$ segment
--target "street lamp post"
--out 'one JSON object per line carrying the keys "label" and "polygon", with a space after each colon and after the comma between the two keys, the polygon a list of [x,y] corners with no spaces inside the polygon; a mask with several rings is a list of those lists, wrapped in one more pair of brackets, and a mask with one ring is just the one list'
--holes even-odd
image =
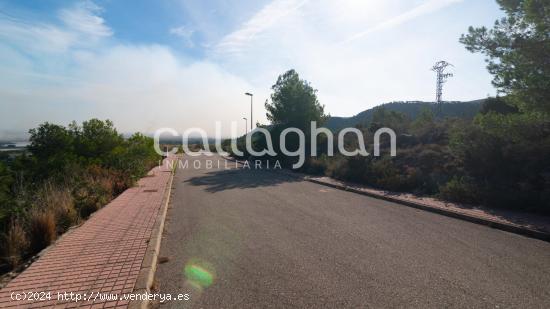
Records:
{"label": "street lamp post", "polygon": [[245,120],[245,135],[249,134],[248,133],[248,122],[247,118],[243,117],[243,120]]}
{"label": "street lamp post", "polygon": [[251,100],[251,107],[250,124],[250,128],[251,132],[253,129],[253,94],[248,92],[246,93],[245,94],[245,95],[250,96]]}

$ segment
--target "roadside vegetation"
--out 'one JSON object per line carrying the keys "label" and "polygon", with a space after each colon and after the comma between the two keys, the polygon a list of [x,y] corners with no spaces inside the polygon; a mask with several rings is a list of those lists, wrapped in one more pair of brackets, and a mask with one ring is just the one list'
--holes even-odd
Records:
{"label": "roadside vegetation", "polygon": [[[378,128],[387,127],[393,129],[397,135],[397,157],[389,157],[389,139],[382,139],[382,157],[362,156],[346,157],[338,154],[338,150],[334,149],[335,156],[327,156],[327,142],[324,134],[318,137],[318,156],[309,156],[301,171],[366,184],[379,189],[436,196],[449,201],[550,214],[550,18],[550,2],[533,0],[497,0],[508,16],[496,22],[493,29],[471,28],[460,40],[470,52],[481,52],[487,56],[488,70],[494,77],[493,83],[500,93],[499,97],[485,99],[476,117],[439,117],[437,107],[425,108],[415,117],[381,107],[375,109],[367,121],[354,124],[363,132],[368,152],[373,153],[373,134]],[[322,124],[328,117],[317,100],[316,92],[308,82],[301,79],[295,71],[291,70],[280,76],[272,90],[271,103],[266,103],[267,115],[272,124],[264,127],[272,132],[273,143],[277,148],[279,132],[288,127],[308,128],[311,120]],[[254,149],[263,150],[266,142],[262,134],[253,135]],[[292,157],[281,156],[279,149],[275,149],[279,156],[275,158],[266,156],[262,159],[278,159],[288,166],[296,160]],[[355,149],[359,141],[346,138],[346,149]],[[244,138],[240,138],[237,145],[247,158],[251,155],[246,152]],[[298,142],[290,138],[285,142],[290,150],[297,148]],[[229,151],[229,141],[225,141],[224,148]],[[311,139],[306,135],[306,143]],[[307,143],[306,152],[311,147]]]}
{"label": "roadside vegetation", "polygon": [[137,133],[128,138],[124,138],[115,129],[112,122],[92,119],[79,125],[74,122],[66,126],[44,123],[30,131],[30,144],[26,152],[14,158],[2,157],[0,161],[0,227],[2,272],[15,268],[23,261],[49,245],[61,234],[74,225],[80,223],[146,174],[161,158],[153,151],[153,139]]}

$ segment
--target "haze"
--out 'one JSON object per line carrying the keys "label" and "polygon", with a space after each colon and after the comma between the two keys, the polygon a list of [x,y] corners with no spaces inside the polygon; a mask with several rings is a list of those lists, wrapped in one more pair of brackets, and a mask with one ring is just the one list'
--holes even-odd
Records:
{"label": "haze", "polygon": [[180,131],[190,127],[200,127],[213,134],[215,120],[224,122],[225,134],[229,134],[229,121],[239,121],[239,130],[245,131],[243,117],[249,117],[249,99],[243,92],[254,92],[255,120],[267,123],[263,106],[278,75],[293,67],[318,90],[318,97],[331,115],[348,116],[385,102],[400,100],[434,100],[435,76],[429,69],[439,59],[453,63],[455,76],[445,87],[445,100],[472,100],[495,94],[481,55],[468,53],[457,39],[472,25],[492,25],[499,11],[494,1],[462,0],[369,0],[309,1],[305,0],[243,1],[173,1],[143,3],[124,1],[0,1],[0,140],[24,137],[27,130],[45,121],[66,124],[72,120],[81,121],[94,117],[113,120],[120,132],[151,132],[161,127],[170,127]]}

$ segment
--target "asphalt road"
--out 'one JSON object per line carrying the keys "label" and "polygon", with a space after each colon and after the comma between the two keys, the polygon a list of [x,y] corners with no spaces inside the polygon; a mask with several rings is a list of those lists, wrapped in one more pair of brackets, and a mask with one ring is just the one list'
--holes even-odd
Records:
{"label": "asphalt road", "polygon": [[[161,308],[376,308],[397,307],[440,308],[444,307],[495,308],[550,308],[550,244],[540,241],[380,200],[294,179],[272,171],[235,169],[234,163],[227,162],[232,169],[226,171],[222,157],[213,157],[215,169],[206,169],[206,157],[190,159],[189,168],[177,170],[160,256],[168,258],[168,262],[159,265],[156,275],[160,293],[190,293],[190,301],[164,303]],[[194,159],[201,163],[200,169],[193,168]]]}

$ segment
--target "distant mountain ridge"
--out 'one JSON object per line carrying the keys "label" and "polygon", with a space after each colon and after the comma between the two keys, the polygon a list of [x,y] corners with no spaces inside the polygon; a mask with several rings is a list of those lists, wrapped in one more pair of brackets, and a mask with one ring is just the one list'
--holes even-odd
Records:
{"label": "distant mountain ridge", "polygon": [[[406,102],[396,102],[386,103],[364,111],[352,117],[330,117],[324,126],[334,131],[336,131],[346,127],[353,127],[360,124],[364,125],[368,124],[372,120],[372,116],[376,108],[385,108],[386,110],[400,112],[406,115],[411,119],[415,119],[425,107],[431,108],[435,112],[436,105],[432,102],[412,101],[408,101]],[[453,117],[467,119],[472,119],[479,111],[485,99],[465,102],[442,102],[441,113],[438,117]]]}

